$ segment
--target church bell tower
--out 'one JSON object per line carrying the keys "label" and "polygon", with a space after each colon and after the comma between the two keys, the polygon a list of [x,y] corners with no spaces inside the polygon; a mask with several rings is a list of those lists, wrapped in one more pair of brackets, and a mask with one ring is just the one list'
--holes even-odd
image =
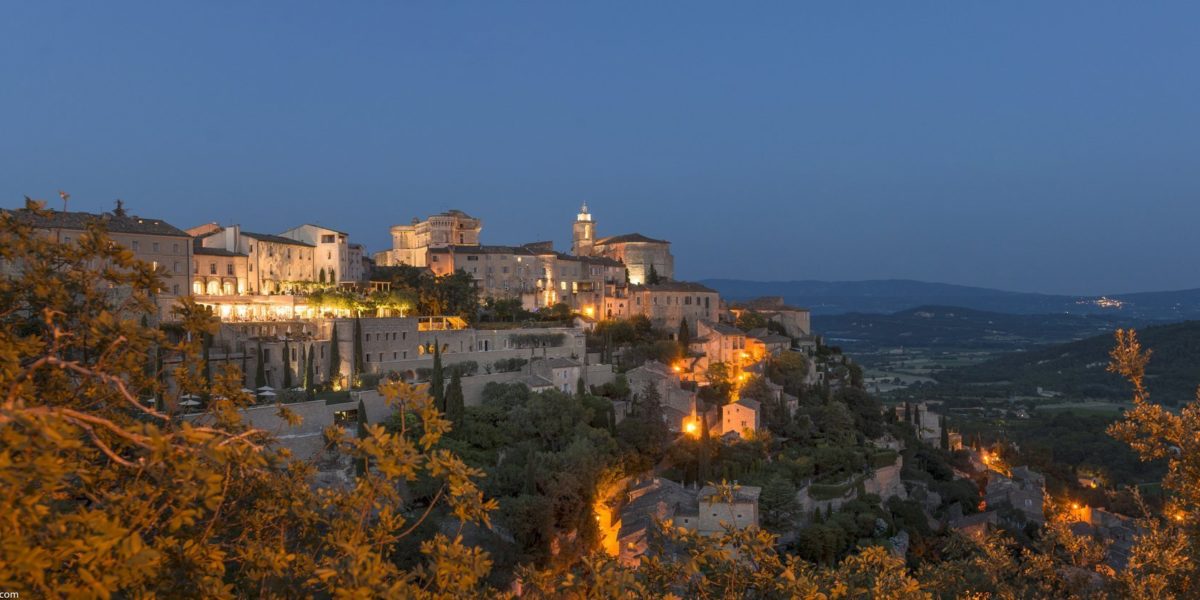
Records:
{"label": "church bell tower", "polygon": [[573,235],[572,254],[578,256],[589,256],[592,254],[593,244],[595,237],[595,224],[585,202],[581,208],[573,225]]}

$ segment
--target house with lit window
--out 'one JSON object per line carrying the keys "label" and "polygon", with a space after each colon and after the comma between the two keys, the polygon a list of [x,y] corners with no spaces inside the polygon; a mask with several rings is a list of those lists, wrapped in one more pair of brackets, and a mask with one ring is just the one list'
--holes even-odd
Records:
{"label": "house with lit window", "polygon": [[361,245],[357,257],[354,252],[347,233],[314,224],[304,224],[282,232],[279,236],[306,243],[314,247],[314,266],[317,281],[333,284],[344,282],[360,282],[363,278],[361,251]]}
{"label": "house with lit window", "polygon": [[231,253],[247,255],[246,293],[252,295],[262,295],[291,293],[302,282],[316,282],[314,266],[316,248],[313,244],[285,237],[244,231],[239,225],[221,226],[215,223],[210,223],[187,230],[189,234],[195,236],[197,245],[204,248],[221,249]]}

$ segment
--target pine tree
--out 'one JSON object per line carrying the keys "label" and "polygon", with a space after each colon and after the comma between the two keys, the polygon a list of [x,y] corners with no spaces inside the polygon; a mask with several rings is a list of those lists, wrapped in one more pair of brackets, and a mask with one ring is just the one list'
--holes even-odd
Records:
{"label": "pine tree", "polygon": [[430,394],[433,399],[437,408],[444,413],[446,409],[444,384],[443,377],[443,369],[440,351],[440,344],[436,338],[434,341],[434,352],[433,365],[431,373]]}
{"label": "pine tree", "polygon": [[256,350],[257,364],[255,378],[255,385],[256,389],[267,385],[267,381],[265,373],[264,358],[264,351],[260,346]]}
{"label": "pine tree", "polygon": [[292,377],[290,340],[285,340],[283,350],[283,378],[282,387],[286,390],[291,389],[292,385]]}
{"label": "pine tree", "polygon": [[340,380],[341,374],[340,345],[338,341],[338,336],[337,325],[335,321],[332,328],[330,344],[330,357],[329,368],[327,371],[330,383],[335,384]]}
{"label": "pine tree", "polygon": [[[365,405],[360,398],[357,408],[357,438],[361,440],[368,438],[367,423]],[[364,455],[355,460],[356,475],[361,476],[366,475],[369,465],[367,458]]]}
{"label": "pine tree", "polygon": [[460,429],[465,415],[464,397],[460,373],[460,369],[453,369],[450,382],[445,392],[446,396],[446,415],[455,430]]}
{"label": "pine tree", "polygon": [[360,318],[356,313],[354,320],[353,328],[354,340],[354,349],[353,364],[351,378],[351,387],[357,387],[357,380],[364,372],[363,336]]}

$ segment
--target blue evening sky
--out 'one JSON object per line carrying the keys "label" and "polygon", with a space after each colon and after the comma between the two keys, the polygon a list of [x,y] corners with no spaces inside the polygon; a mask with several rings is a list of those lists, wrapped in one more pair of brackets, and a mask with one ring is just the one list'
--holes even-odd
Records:
{"label": "blue evening sky", "polygon": [[57,189],[70,191],[72,209],[101,211],[122,197],[133,212],[185,227],[213,220],[271,233],[311,221],[346,230],[373,252],[388,244],[387,226],[455,207],[483,218],[485,243],[513,243],[551,238],[565,250],[578,203],[588,201],[604,235],[636,231],[673,240],[679,276],[766,279],[911,278],[1030,291],[1093,293],[1200,287],[1200,5],[1195,2],[858,2],[802,3],[600,2],[38,2],[0,4],[0,206],[17,206],[25,194],[57,202]]}

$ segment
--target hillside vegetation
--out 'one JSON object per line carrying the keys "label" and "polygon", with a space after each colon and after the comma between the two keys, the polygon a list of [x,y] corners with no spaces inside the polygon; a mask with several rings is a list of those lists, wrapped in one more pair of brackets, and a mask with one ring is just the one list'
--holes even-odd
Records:
{"label": "hillside vegetation", "polygon": [[[1106,370],[1113,339],[1111,332],[1068,343],[1000,356],[979,364],[945,371],[937,376],[942,383],[967,385],[1005,382],[1015,392],[1032,393],[1038,386],[1072,397],[1117,399],[1128,397],[1129,389],[1120,377]],[[1157,402],[1170,405],[1178,405],[1194,399],[1197,383],[1200,379],[1200,320],[1149,327],[1139,332],[1144,345],[1153,351],[1153,357],[1147,368],[1147,381],[1150,391]]]}

